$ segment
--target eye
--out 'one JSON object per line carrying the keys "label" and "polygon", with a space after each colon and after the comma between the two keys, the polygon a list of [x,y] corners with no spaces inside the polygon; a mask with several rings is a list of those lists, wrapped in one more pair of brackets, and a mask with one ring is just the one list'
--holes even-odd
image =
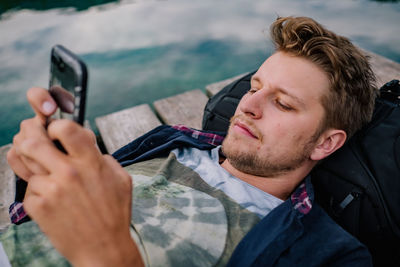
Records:
{"label": "eye", "polygon": [[292,107],[288,105],[283,103],[281,100],[277,99],[276,98],[275,102],[277,106],[281,109],[285,111],[291,111],[295,109],[293,108]]}
{"label": "eye", "polygon": [[248,91],[248,93],[252,94],[258,91],[257,90],[256,88],[250,88]]}

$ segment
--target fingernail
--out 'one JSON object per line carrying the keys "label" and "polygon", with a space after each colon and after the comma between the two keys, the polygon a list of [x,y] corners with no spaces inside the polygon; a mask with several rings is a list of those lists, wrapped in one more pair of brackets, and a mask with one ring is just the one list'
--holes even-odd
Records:
{"label": "fingernail", "polygon": [[68,113],[73,114],[74,110],[75,107],[73,102],[68,101],[67,103]]}
{"label": "fingernail", "polygon": [[48,101],[44,102],[42,105],[42,109],[44,113],[49,114],[53,112],[55,108],[55,106],[52,102]]}

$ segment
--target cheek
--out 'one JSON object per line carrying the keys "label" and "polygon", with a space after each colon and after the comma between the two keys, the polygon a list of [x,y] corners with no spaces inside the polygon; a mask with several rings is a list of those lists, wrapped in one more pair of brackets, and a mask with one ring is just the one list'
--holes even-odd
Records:
{"label": "cheek", "polygon": [[310,139],[311,136],[313,136],[316,130],[316,126],[315,123],[309,123],[309,121],[304,121],[300,120],[296,123],[293,123],[293,126],[287,131],[290,133],[290,137],[293,143],[297,144],[301,144]]}
{"label": "cheek", "polygon": [[268,113],[271,115],[264,118],[262,123],[258,124],[258,128],[262,133],[263,137],[263,141],[268,140],[272,140],[276,141],[288,135],[288,134],[291,130],[291,128],[289,124],[285,123],[285,120],[271,113]]}
{"label": "cheek", "polygon": [[263,137],[262,144],[257,148],[261,149],[266,146],[273,147],[281,150],[286,149],[290,150],[297,144],[301,143],[306,137],[312,133],[312,128],[307,127],[301,120],[286,120],[282,118],[279,118],[275,121],[269,121],[269,126],[263,128]]}

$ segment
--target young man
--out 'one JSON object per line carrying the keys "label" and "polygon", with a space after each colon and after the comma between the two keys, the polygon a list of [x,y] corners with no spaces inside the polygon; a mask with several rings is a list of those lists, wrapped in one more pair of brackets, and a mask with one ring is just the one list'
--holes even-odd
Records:
{"label": "young man", "polygon": [[[28,91],[28,99],[36,113],[34,118],[23,121],[8,156],[8,161],[16,173],[29,183],[23,206],[34,221],[10,228],[0,239],[10,261],[16,264],[34,261],[44,264],[67,264],[38,230],[36,223],[54,246],[72,265],[81,266],[197,265],[201,266],[220,265],[274,265],[354,265],[367,266],[371,264],[367,249],[332,221],[313,200],[312,186],[307,175],[318,162],[340,148],[353,133],[371,118],[376,93],[373,74],[366,58],[346,39],[327,30],[310,18],[279,18],[271,27],[271,34],[277,48],[275,53],[265,61],[251,79],[251,89],[240,101],[223,144],[215,147],[223,139],[215,135],[204,134],[184,128],[159,127],[113,154],[125,169],[110,156],[101,154],[96,147],[93,133],[72,122],[63,120],[54,121],[45,129],[45,118],[55,111],[56,105],[45,89],[33,88]],[[59,139],[68,153],[64,154],[53,146],[53,139]],[[33,251],[42,253],[34,258]],[[132,190],[132,179],[136,185]]]}

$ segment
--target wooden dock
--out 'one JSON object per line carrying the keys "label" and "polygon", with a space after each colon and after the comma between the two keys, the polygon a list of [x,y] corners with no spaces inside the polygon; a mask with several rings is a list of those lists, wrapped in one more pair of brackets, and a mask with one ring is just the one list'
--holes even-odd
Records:
{"label": "wooden dock", "polygon": [[[109,114],[95,119],[95,122],[106,150],[111,154],[119,148],[124,145],[161,124],[183,124],[193,128],[201,129],[203,110],[208,98],[214,95],[226,85],[246,74],[243,74],[221,81],[206,86],[205,91],[197,89],[174,96],[155,101],[153,105],[155,113],[148,104],[144,104]],[[6,154],[12,145],[7,145],[0,148],[0,232],[9,225],[8,208],[14,197],[15,187],[14,176],[6,161]],[[373,69],[377,76],[379,86],[388,81],[395,79],[400,80],[400,64],[370,52],[364,51],[370,56]]]}

